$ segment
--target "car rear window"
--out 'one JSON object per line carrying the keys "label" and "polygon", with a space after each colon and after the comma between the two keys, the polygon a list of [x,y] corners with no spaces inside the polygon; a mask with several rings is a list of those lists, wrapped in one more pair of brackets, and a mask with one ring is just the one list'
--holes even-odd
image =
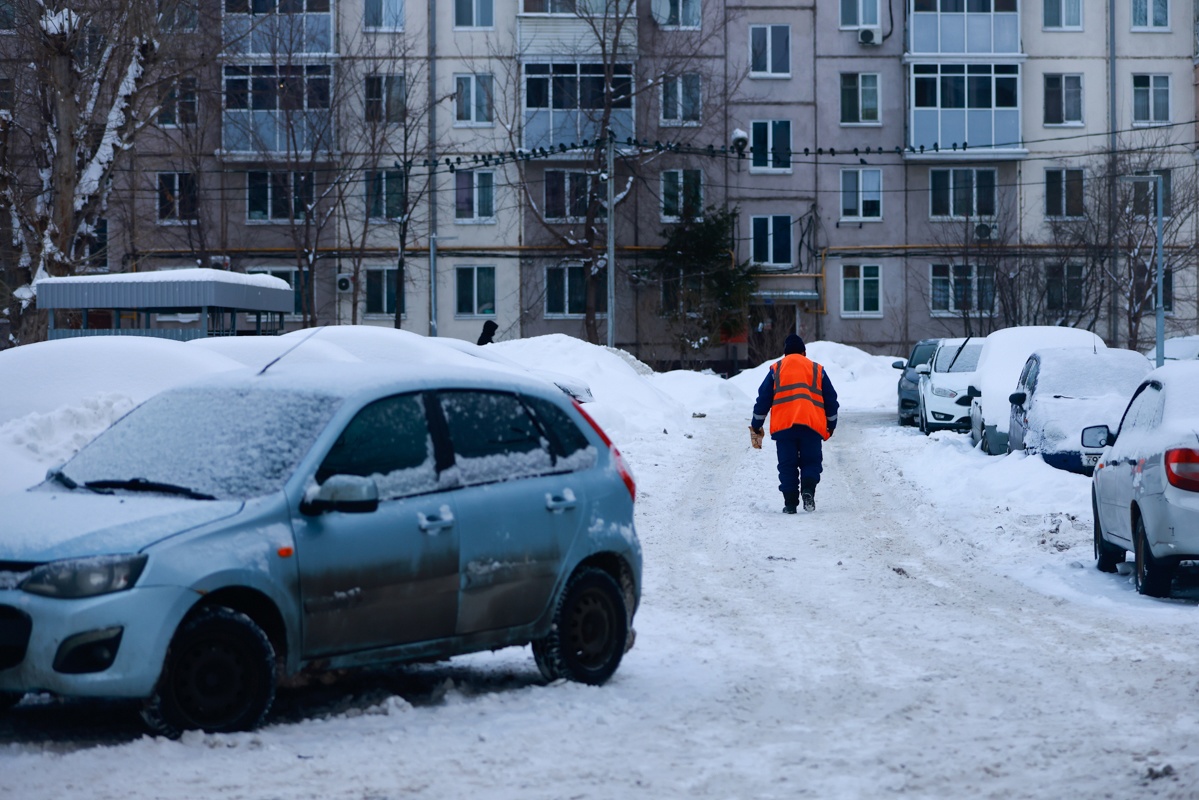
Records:
{"label": "car rear window", "polygon": [[[587,468],[595,463],[595,451],[584,434],[565,411],[553,403],[542,398],[526,396],[524,400],[531,408],[550,442],[555,459],[556,472]],[[590,459],[584,458],[584,454],[590,454]]]}
{"label": "car rear window", "polygon": [[553,461],[548,440],[543,435],[524,405],[515,394],[483,391],[447,391],[439,394],[439,401],[447,423],[454,452],[454,468],[460,481],[466,485],[504,480],[552,471]]}

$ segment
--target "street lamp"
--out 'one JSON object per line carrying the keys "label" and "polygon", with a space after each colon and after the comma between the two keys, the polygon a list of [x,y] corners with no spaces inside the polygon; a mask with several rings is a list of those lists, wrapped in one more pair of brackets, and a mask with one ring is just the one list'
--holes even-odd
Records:
{"label": "street lamp", "polygon": [[1156,227],[1156,249],[1157,253],[1156,268],[1155,305],[1156,351],[1156,366],[1161,367],[1164,362],[1164,298],[1163,235],[1163,176],[1159,174],[1146,175],[1122,176],[1120,180],[1131,182],[1153,182],[1155,195]]}

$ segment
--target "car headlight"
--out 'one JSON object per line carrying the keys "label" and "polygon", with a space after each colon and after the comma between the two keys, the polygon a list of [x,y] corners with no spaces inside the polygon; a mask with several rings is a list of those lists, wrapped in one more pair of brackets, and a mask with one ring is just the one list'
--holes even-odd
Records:
{"label": "car headlight", "polygon": [[121,591],[131,588],[136,582],[143,570],[148,557],[143,554],[129,555],[111,555],[51,562],[37,567],[17,587],[29,593],[56,598],[83,598]]}
{"label": "car headlight", "polygon": [[931,390],[933,394],[940,397],[952,398],[957,396],[957,392],[947,388],[935,387]]}

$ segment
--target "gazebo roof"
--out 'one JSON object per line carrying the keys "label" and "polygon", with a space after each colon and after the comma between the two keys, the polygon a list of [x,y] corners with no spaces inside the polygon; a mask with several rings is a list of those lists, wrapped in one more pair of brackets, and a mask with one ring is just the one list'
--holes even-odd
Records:
{"label": "gazebo roof", "polygon": [[136,273],[102,274],[40,279],[35,285],[38,307],[44,309],[137,309],[145,311],[214,308],[253,311],[292,313],[295,301],[293,289],[285,280],[267,275],[253,275],[206,268],[190,268]]}

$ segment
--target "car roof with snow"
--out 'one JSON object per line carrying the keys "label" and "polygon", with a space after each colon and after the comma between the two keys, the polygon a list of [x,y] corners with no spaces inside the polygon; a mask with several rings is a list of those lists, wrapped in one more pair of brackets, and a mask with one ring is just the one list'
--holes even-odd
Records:
{"label": "car roof with snow", "polygon": [[1155,380],[1161,383],[1165,391],[1165,417],[1169,419],[1199,419],[1199,405],[1194,401],[1199,395],[1199,360],[1184,360],[1167,363],[1147,374],[1144,380]]}
{"label": "car roof with snow", "polygon": [[1127,400],[1153,366],[1141,353],[1121,348],[1109,348],[1094,350],[1082,347],[1038,349],[1035,354],[1039,358],[1041,366],[1037,383],[1037,394],[1069,395],[1076,397],[1086,397],[1119,394]]}

